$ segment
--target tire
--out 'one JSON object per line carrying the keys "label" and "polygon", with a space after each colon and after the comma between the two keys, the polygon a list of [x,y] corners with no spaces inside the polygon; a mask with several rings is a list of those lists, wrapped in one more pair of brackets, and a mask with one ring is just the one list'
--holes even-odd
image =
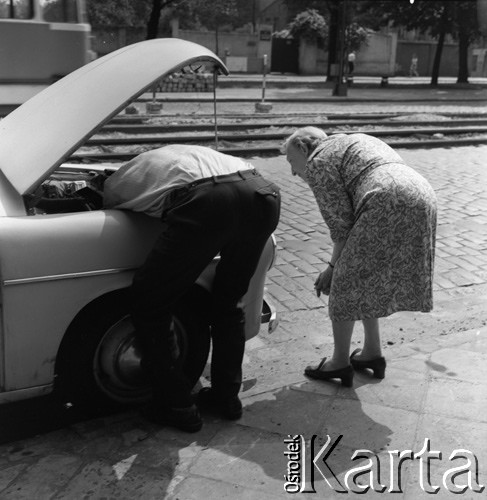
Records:
{"label": "tire", "polygon": [[[120,290],[98,299],[84,308],[71,323],[60,345],[56,362],[55,391],[64,403],[91,414],[95,414],[143,403],[149,399],[151,392],[150,387],[140,367],[140,354],[135,337],[134,329],[129,314],[129,290]],[[172,328],[177,337],[180,356],[183,360],[183,368],[193,386],[197,383],[206,365],[210,347],[210,331],[208,318],[209,304],[209,293],[195,285],[187,295],[179,302],[174,310]]]}

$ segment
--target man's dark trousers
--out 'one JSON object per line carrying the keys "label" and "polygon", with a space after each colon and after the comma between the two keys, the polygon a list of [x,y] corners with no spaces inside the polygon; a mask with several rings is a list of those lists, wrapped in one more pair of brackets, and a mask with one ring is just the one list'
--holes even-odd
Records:
{"label": "man's dark trousers", "polygon": [[212,293],[211,322],[212,344],[211,381],[214,394],[224,399],[238,395],[242,380],[242,364],[245,346],[244,313],[238,303],[246,292],[266,242],[278,224],[280,209],[279,188],[259,175],[256,171],[251,170],[241,173],[215,177],[183,186],[169,193],[162,217],[163,230],[146,260],[133,279],[133,305],[132,316],[137,334],[141,344],[144,363],[149,369],[156,403],[166,407],[186,407],[191,405],[191,386],[182,371],[180,360],[174,358],[174,337],[170,334],[171,312],[174,305],[190,288],[216,255],[220,252],[220,260],[217,266]]}

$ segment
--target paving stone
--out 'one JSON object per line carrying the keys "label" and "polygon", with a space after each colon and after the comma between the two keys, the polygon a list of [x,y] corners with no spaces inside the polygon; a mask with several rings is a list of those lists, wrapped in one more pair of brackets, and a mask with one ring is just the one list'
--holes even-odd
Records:
{"label": "paving stone", "polygon": [[74,475],[82,462],[80,458],[72,455],[46,455],[40,459],[34,464],[25,469],[23,473],[14,480],[7,489],[1,492],[2,498],[11,499],[51,499],[59,490],[63,488]]}
{"label": "paving stone", "polygon": [[[432,450],[439,450],[441,453],[441,462],[448,467],[449,458],[454,450],[464,449],[470,451],[478,460],[486,481],[487,448],[483,445],[487,442],[487,423],[483,423],[466,420],[462,418],[452,418],[447,416],[426,414],[421,416],[418,421],[417,434],[416,441],[413,448],[418,452],[424,447],[426,438],[430,441]],[[450,467],[455,465],[454,461]]]}
{"label": "paving stone", "polygon": [[427,385],[425,378],[425,373],[399,369],[389,366],[386,369],[386,378],[382,380],[375,379],[368,372],[356,372],[354,379],[353,390],[341,388],[338,393],[339,397],[358,399],[361,401],[376,404],[417,412],[421,410],[426,393]]}
{"label": "paving stone", "polygon": [[78,499],[89,498],[145,498],[149,499],[164,498],[172,476],[164,475],[168,473],[162,470],[158,471],[138,467],[135,462],[120,478],[113,467],[117,464],[103,460],[96,460],[84,466],[74,479],[70,481],[60,494],[60,498]]}
{"label": "paving stone", "polygon": [[482,384],[487,384],[487,379],[479,375],[485,372],[485,357],[483,352],[477,352],[465,350],[461,348],[455,349],[442,349],[433,353],[430,360],[427,364],[435,371],[435,376],[439,377],[443,376],[449,379],[453,378],[457,380],[461,380],[475,382]]}
{"label": "paving stone", "polygon": [[28,463],[16,463],[15,465],[3,466],[0,469],[0,498],[5,498],[4,491],[9,485],[17,479],[28,466]]}
{"label": "paving stone", "polygon": [[[273,283],[267,283],[266,287],[268,294],[279,302],[283,302],[286,300],[292,300],[294,297],[287,291],[283,289],[278,285]],[[281,309],[287,310],[286,306]],[[276,279],[279,277],[275,277],[272,279]]]}
{"label": "paving stone", "polygon": [[297,311],[302,310],[309,310],[310,308],[308,301],[304,300],[301,300],[297,298],[292,299],[294,300],[284,301],[283,303],[285,306],[287,310],[293,310]]}
{"label": "paving stone", "polygon": [[240,423],[251,427],[285,435],[303,434],[309,436],[317,433],[321,428],[326,420],[330,403],[330,398],[316,393],[315,397],[310,398],[308,393],[287,388],[283,388],[277,391],[268,392],[254,396],[246,400],[246,412]]}
{"label": "paving stone", "polygon": [[[421,474],[418,463],[411,471],[407,479],[404,500],[424,500],[434,498],[449,500],[453,500],[460,497],[463,500],[477,500],[485,494],[485,489],[481,492],[476,492],[468,488],[462,493],[454,493],[455,487],[448,478],[448,471],[453,468],[460,466],[460,463],[450,462],[444,460],[438,463],[434,459],[429,470],[429,479],[426,475],[421,482]],[[466,478],[463,473],[456,479],[457,487],[466,484]],[[485,474],[480,473],[481,484],[485,485]],[[444,483],[444,477],[446,482],[446,487]],[[436,493],[432,492],[436,489]],[[415,461],[419,463],[419,460]]]}
{"label": "paving stone", "polygon": [[244,487],[251,485],[253,489],[271,495],[283,490],[283,478],[287,466],[284,454],[285,448],[283,440],[283,435],[271,433],[235,424],[221,430],[197,459],[190,469],[191,474],[226,482],[231,478],[232,483]]}
{"label": "paving stone", "polygon": [[343,445],[353,449],[366,449],[374,451],[385,449],[395,450],[410,449],[414,441],[417,416],[414,412],[353,399],[335,398],[331,406],[324,426],[318,434],[322,436],[328,435],[333,436],[343,435]]}
{"label": "paving stone", "polygon": [[468,420],[487,423],[487,392],[484,384],[459,380],[453,378],[439,377],[433,377],[429,384],[425,404],[423,411],[428,414],[437,415],[442,415],[454,418],[463,418]]}
{"label": "paving stone", "polygon": [[230,476],[226,481],[209,479],[200,477],[189,477],[177,488],[174,494],[174,499],[195,500],[200,500],[204,498],[210,499],[229,500],[233,500],[237,498],[243,500],[274,500],[283,497],[283,485],[280,489],[276,489],[275,493],[265,492],[254,488],[253,482],[249,480],[247,485],[243,486],[229,482],[231,478]]}

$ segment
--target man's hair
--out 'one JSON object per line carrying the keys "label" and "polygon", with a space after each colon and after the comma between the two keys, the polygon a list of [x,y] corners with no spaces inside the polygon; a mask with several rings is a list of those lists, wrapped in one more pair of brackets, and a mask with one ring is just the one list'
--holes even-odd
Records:
{"label": "man's hair", "polygon": [[316,127],[308,126],[296,130],[293,134],[288,137],[283,144],[281,150],[285,155],[290,144],[297,148],[304,147],[308,155],[316,148],[321,141],[327,137],[326,133],[322,130]]}

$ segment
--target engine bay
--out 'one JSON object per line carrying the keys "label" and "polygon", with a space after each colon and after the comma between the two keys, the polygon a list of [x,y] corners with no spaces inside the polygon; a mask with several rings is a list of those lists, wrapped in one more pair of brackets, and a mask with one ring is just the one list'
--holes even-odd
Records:
{"label": "engine bay", "polygon": [[98,168],[93,170],[84,168],[76,168],[70,167],[62,167],[49,176],[34,193],[24,197],[25,202],[29,215],[37,215],[98,210],[103,209],[103,187],[105,180],[117,169],[111,168],[102,169]]}

